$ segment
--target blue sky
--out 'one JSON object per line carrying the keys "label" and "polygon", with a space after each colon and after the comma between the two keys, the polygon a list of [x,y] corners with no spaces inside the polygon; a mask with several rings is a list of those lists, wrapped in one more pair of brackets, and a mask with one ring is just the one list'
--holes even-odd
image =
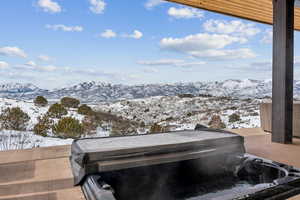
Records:
{"label": "blue sky", "polygon": [[[272,31],[272,26],[252,22],[179,5],[158,0],[83,0],[70,1],[62,0],[4,0],[0,9],[1,22],[0,53],[0,73],[3,82],[29,82],[45,88],[54,88],[78,83],[84,81],[103,81],[115,83],[135,84],[144,83],[163,83],[233,79],[271,79]],[[298,56],[300,34],[296,33],[295,68],[295,79],[300,75]]]}

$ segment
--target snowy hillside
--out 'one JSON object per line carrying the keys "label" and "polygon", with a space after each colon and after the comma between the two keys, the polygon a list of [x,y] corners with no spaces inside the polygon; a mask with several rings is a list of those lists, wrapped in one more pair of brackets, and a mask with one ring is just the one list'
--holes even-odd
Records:
{"label": "snowy hillside", "polygon": [[[101,122],[101,124],[92,135],[82,135],[90,137],[109,136],[117,131],[121,131],[123,135],[130,134],[141,134],[149,132],[154,125],[158,124],[167,131],[194,129],[197,124],[200,124],[208,126],[214,115],[218,115],[226,128],[248,128],[260,126],[259,115],[259,104],[261,100],[253,99],[243,99],[207,96],[194,97],[190,95],[181,95],[179,96],[161,96],[144,98],[129,100],[121,100],[114,102],[102,102],[92,106],[97,113],[105,120],[104,118],[108,119],[108,123]],[[33,129],[34,125],[38,122],[38,117],[45,115],[50,106],[42,107],[35,106],[32,100],[20,100],[0,98],[0,111],[3,112],[6,108],[19,107],[31,117],[26,131],[0,130],[0,150],[29,148],[69,144],[74,140],[70,139],[60,139],[51,132],[45,137],[34,134]],[[82,121],[85,116],[78,114],[77,109],[68,109],[68,114],[66,115]],[[230,117],[234,113],[240,118],[234,121],[230,121]],[[237,88],[232,83],[230,87]],[[53,120],[57,122],[58,118]]]}
{"label": "snowy hillside", "polygon": [[[194,129],[197,124],[202,124],[207,126],[212,116],[217,114],[221,117],[227,128],[251,128],[260,126],[259,111],[259,106],[260,100],[252,99],[246,99],[244,100],[228,98],[210,97],[204,97],[182,98],[177,96],[163,97],[153,97],[142,99],[128,100],[124,100],[113,103],[101,103],[97,108],[123,117],[128,119],[133,120],[147,124],[159,123],[170,128],[172,130]],[[234,113],[238,114],[241,118],[241,120],[234,122],[229,122],[229,116]]]}
{"label": "snowy hillside", "polygon": [[[174,96],[180,94],[192,94],[196,96],[200,94],[209,94],[215,96],[226,96],[242,98],[260,98],[271,95],[272,84],[270,80],[266,81],[252,80],[247,79],[245,80],[230,80],[206,82],[183,83],[165,84],[153,84],[131,85],[114,84],[99,82],[84,82],[70,87],[66,87],[49,91],[50,90],[41,89],[31,84],[8,84],[0,85],[0,97],[23,99],[34,99],[36,96],[41,95],[49,99],[59,99],[65,96],[70,96],[78,98],[85,102],[113,101],[123,99],[131,99],[144,98],[156,96]],[[300,82],[295,80],[295,96],[300,98]]]}
{"label": "snowy hillside", "polygon": [[[45,115],[49,108],[49,105],[44,107],[39,107],[34,105],[33,101],[18,100],[12,99],[0,98],[0,113],[7,108],[18,107],[22,109],[26,113],[30,116],[30,120],[27,127],[27,131],[23,131],[1,130],[0,133],[0,150],[19,149],[28,148],[43,147],[59,145],[71,144],[74,139],[65,139],[55,138],[53,134],[50,134],[49,137],[44,137],[34,134],[33,129],[34,125],[38,123],[38,117]],[[79,114],[75,110],[69,109],[68,114],[63,117],[72,117],[81,121],[83,120],[84,116]],[[98,129],[96,134],[90,136],[94,137],[109,136],[109,132]],[[58,119],[53,120],[58,122]]]}
{"label": "snowy hillside", "polygon": [[[0,111],[3,111],[5,108],[10,107],[19,107],[26,113],[30,116],[30,121],[28,127],[29,130],[33,129],[33,127],[37,122],[38,117],[42,117],[48,110],[49,109],[49,105],[44,107],[38,107],[34,105],[33,101],[20,100],[10,99],[0,98]],[[75,118],[79,120],[82,120],[84,116],[80,115],[75,111],[69,110],[68,114],[66,116],[74,117]]]}

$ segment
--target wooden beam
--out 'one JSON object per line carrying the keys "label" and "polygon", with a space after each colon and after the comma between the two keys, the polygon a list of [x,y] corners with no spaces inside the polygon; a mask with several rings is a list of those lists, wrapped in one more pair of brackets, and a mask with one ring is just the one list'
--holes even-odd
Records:
{"label": "wooden beam", "polygon": [[272,110],[272,141],[280,143],[292,143],[293,130],[293,73],[294,51],[294,6],[295,0],[273,0],[273,23],[273,71]]}
{"label": "wooden beam", "polygon": [[[213,0],[215,1],[209,0],[165,0],[172,2],[186,5],[206,10],[223,14],[237,17],[245,19],[259,22],[269,24],[273,24],[273,11],[272,0]],[[296,7],[294,15],[295,17],[295,23],[294,27],[296,30],[300,30],[300,8]]]}

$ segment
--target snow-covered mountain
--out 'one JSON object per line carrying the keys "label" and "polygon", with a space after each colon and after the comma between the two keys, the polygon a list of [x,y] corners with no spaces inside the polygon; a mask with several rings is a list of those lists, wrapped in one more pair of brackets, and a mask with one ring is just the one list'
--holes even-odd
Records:
{"label": "snow-covered mountain", "polygon": [[[172,96],[180,94],[191,94],[195,95],[204,94],[209,94],[215,96],[226,96],[242,98],[261,98],[267,96],[271,96],[272,84],[271,80],[252,80],[248,79],[244,80],[237,80],[229,79],[231,80],[204,82],[181,83],[167,84],[149,84],[133,85],[113,84],[93,81],[89,82],[85,82],[69,87],[51,90],[47,90],[39,88],[31,84],[8,84],[0,85],[0,97],[24,99],[32,99],[39,95],[45,96],[50,99],[58,99],[65,96],[70,96],[78,98],[86,102],[109,101],[124,99],[132,99],[156,96]],[[300,81],[295,81],[295,96],[300,98]]]}
{"label": "snow-covered mountain", "polygon": [[31,95],[35,96],[35,94],[40,93],[44,93],[48,90],[45,90],[41,89],[34,85],[30,83],[25,84],[17,83],[7,83],[5,84],[0,84],[0,97],[13,98],[26,98]]}
{"label": "snow-covered mountain", "polygon": [[0,85],[0,93],[23,93],[32,92],[38,90],[39,88],[34,85],[29,83],[29,84],[12,83],[6,83],[8,84],[4,84]]}

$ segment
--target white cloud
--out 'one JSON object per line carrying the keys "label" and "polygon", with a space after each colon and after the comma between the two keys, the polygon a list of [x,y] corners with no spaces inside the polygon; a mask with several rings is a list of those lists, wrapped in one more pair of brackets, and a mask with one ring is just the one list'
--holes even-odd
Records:
{"label": "white cloud", "polygon": [[50,72],[55,71],[59,68],[53,65],[48,65],[46,66],[38,66],[37,69],[42,71],[46,71]]}
{"label": "white cloud", "polygon": [[47,62],[52,60],[49,56],[45,55],[39,55],[38,58],[41,62],[42,61]]}
{"label": "white cloud", "polygon": [[198,58],[205,58],[219,60],[238,59],[256,58],[256,54],[250,49],[246,48],[241,48],[239,49],[215,49],[200,51],[191,52],[190,55],[191,55]]}
{"label": "white cloud", "polygon": [[62,11],[62,9],[60,5],[56,2],[51,0],[39,0],[37,4],[38,4],[38,6],[44,10],[46,12],[54,13],[58,13]]}
{"label": "white cloud", "polygon": [[157,69],[153,68],[147,68],[143,69],[143,72],[146,73],[158,73],[159,71]]}
{"label": "white cloud", "polygon": [[45,26],[48,30],[49,29],[56,31],[59,30],[67,32],[81,32],[83,31],[83,27],[79,26],[67,26],[62,24],[50,25],[49,24]]}
{"label": "white cloud", "polygon": [[89,0],[90,4],[91,4],[90,9],[93,13],[98,14],[102,14],[104,12],[106,5],[105,1],[103,0]]}
{"label": "white cloud", "polygon": [[131,34],[124,34],[123,37],[131,38],[135,39],[139,39],[143,37],[143,33],[137,30],[133,30],[135,31]]}
{"label": "white cloud", "polygon": [[12,47],[6,46],[8,47],[0,47],[0,55],[9,56],[13,56],[25,58],[27,57],[26,53],[21,49],[17,47]]}
{"label": "white cloud", "polygon": [[145,7],[148,9],[150,9],[162,4],[166,2],[167,1],[159,0],[147,0],[146,4],[145,2]]}
{"label": "white cloud", "polygon": [[0,62],[0,69],[4,69],[9,67],[9,64],[7,62],[1,61]]}
{"label": "white cloud", "polygon": [[53,65],[46,65],[44,66],[36,64],[34,61],[29,61],[23,65],[15,66],[14,68],[16,69],[23,70],[25,69],[34,71],[47,72],[51,72],[55,71],[59,69],[63,69],[65,69],[61,67],[61,68],[58,67]]}
{"label": "white cloud", "polygon": [[261,41],[263,43],[269,44],[272,43],[273,39],[273,30],[272,29],[268,29],[264,31],[264,35]]}
{"label": "white cloud", "polygon": [[165,38],[160,41],[161,48],[167,50],[187,54],[198,58],[215,59],[219,60],[228,59],[251,58],[256,56],[254,52],[250,49],[247,48],[231,49],[224,48],[228,46],[235,43],[243,44],[243,43],[247,42],[247,39],[243,37],[232,36],[224,34],[213,34],[201,33],[194,35],[190,35],[183,38]]}
{"label": "white cloud", "polygon": [[260,31],[261,30],[254,25],[256,24],[250,23],[245,23],[239,20],[226,21],[224,20],[207,20],[203,25],[204,29],[209,32],[227,34],[231,34],[241,36],[246,36],[248,37],[253,36],[259,33]]}
{"label": "white cloud", "polygon": [[110,29],[105,30],[103,33],[100,34],[101,37],[108,38],[112,38],[117,37],[117,34],[113,31]]}
{"label": "white cloud", "polygon": [[138,61],[137,63],[142,65],[155,66],[170,65],[175,65],[181,63],[185,62],[183,61],[185,60],[173,59],[159,59],[161,60],[145,61]]}
{"label": "white cloud", "polygon": [[201,61],[195,62],[191,62],[183,60],[177,59],[158,59],[160,60],[144,61],[138,61],[137,63],[141,65],[152,66],[165,66],[182,67],[190,67],[202,65],[206,64],[206,62]]}
{"label": "white cloud", "polygon": [[247,39],[241,37],[237,37],[231,36],[224,34],[215,34],[199,33],[201,34],[190,35],[183,38],[164,38],[160,41],[160,45],[162,49],[165,49],[173,51],[191,53],[195,51],[205,50],[210,49],[220,49],[225,47],[233,43],[242,43],[240,44],[247,42]]}
{"label": "white cloud", "polygon": [[34,61],[30,61],[24,64],[27,66],[34,67],[36,67],[37,66],[35,62]]}
{"label": "white cloud", "polygon": [[182,18],[186,19],[197,18],[202,18],[204,17],[204,13],[198,9],[185,7],[186,8],[180,8],[170,7],[168,11],[168,15],[170,16],[178,19]]}
{"label": "white cloud", "polygon": [[134,30],[134,33],[130,36],[133,38],[138,39],[142,38],[143,34],[143,33],[137,30]]}
{"label": "white cloud", "polygon": [[191,67],[195,66],[204,65],[207,63],[203,61],[199,61],[197,62],[185,62],[177,65],[175,66],[182,67]]}
{"label": "white cloud", "polygon": [[119,34],[110,29],[108,29],[106,30],[99,35],[101,37],[110,39],[108,38],[114,38],[119,36],[121,37],[128,38],[139,39],[143,37],[143,33],[137,30],[134,30],[132,34],[127,34],[117,35]]}

